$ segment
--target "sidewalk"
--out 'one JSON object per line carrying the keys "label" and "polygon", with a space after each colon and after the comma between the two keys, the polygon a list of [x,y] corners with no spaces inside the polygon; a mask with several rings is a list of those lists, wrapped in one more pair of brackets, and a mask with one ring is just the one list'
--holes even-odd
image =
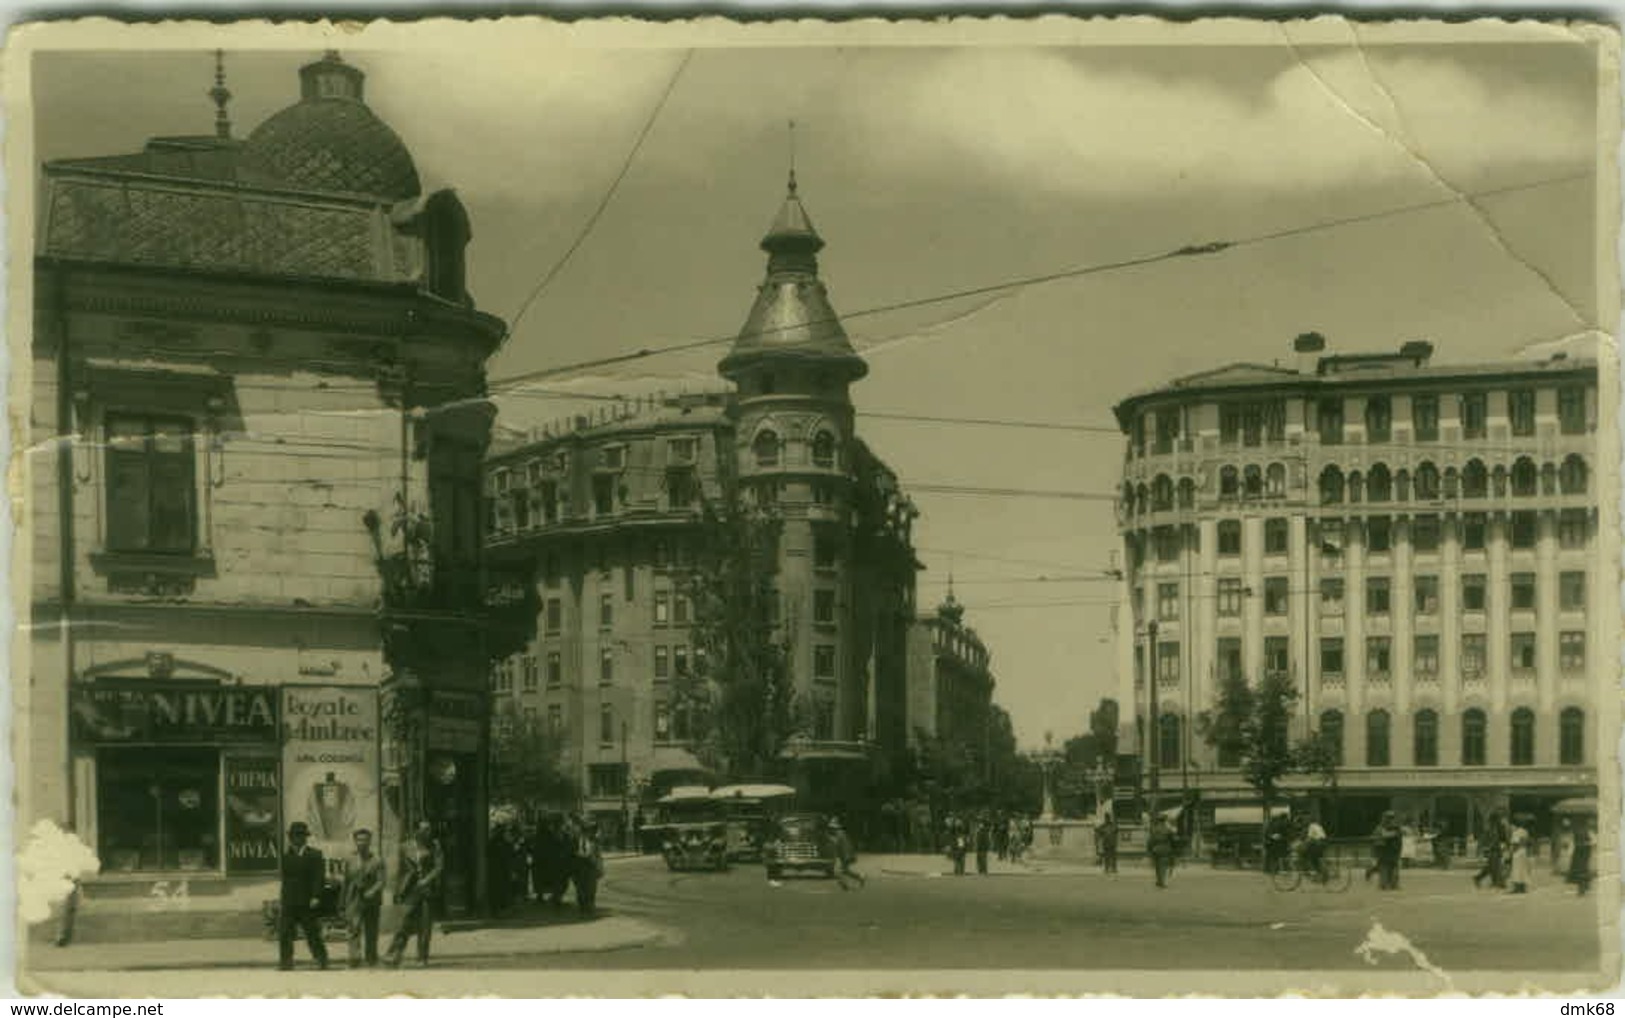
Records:
{"label": "sidewalk", "polygon": [[[58,948],[48,945],[28,944],[21,969],[40,973],[77,970],[210,969],[239,968],[273,970],[277,959],[276,941],[262,937],[89,944]],[[590,921],[568,919],[546,925],[510,925],[467,929],[454,926],[449,933],[438,922],[432,942],[431,960],[466,959],[524,954],[551,954],[591,952],[647,946],[665,939],[667,932],[649,922],[623,915],[605,915]],[[328,978],[329,974],[317,972],[303,941],[296,945],[296,976]],[[327,945],[334,974],[346,967],[346,943],[341,940],[328,940]],[[410,944],[403,970],[417,968]],[[381,939],[381,949],[387,948],[390,930]]]}
{"label": "sidewalk", "polygon": [[[953,863],[943,854],[877,854],[860,855],[856,868],[861,872],[872,872],[893,876],[937,878],[953,876]],[[1100,877],[1105,875],[1100,865],[1087,858],[1028,858],[1017,864],[989,856],[989,876],[1035,876]],[[1464,863],[1449,869],[1409,868],[1401,872],[1402,885],[1413,881],[1429,887],[1438,883],[1460,883],[1466,888],[1478,866]],[[1175,867],[1182,878],[1260,878],[1257,868],[1216,867],[1206,860],[1181,861]],[[1150,873],[1150,862],[1143,856],[1119,858],[1119,874]],[[966,875],[977,876],[974,855],[966,859]],[[1352,875],[1356,884],[1362,879],[1363,867],[1355,867]]]}

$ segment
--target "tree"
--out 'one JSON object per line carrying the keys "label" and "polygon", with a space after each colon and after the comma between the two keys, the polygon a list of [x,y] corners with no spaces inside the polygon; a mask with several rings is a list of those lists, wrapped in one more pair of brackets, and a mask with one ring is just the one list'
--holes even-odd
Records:
{"label": "tree", "polygon": [[1248,685],[1240,674],[1232,674],[1220,685],[1215,708],[1199,715],[1198,724],[1205,741],[1219,750],[1221,760],[1239,759],[1244,779],[1261,795],[1263,836],[1267,840],[1271,805],[1276,797],[1280,780],[1298,768],[1299,758],[1291,742],[1290,729],[1293,708],[1299,694],[1289,677],[1280,671],[1266,674],[1256,689]]}
{"label": "tree", "polygon": [[790,644],[780,631],[776,582],[782,521],[774,511],[746,505],[734,492],[717,503],[703,503],[691,550],[691,567],[679,578],[679,588],[693,605],[692,637],[697,657],[689,676],[678,676],[673,689],[675,710],[684,712],[697,757],[708,766],[737,778],[766,778],[778,772],[782,748],[794,728]]}
{"label": "tree", "polygon": [[1098,707],[1089,715],[1089,734],[1093,737],[1099,756],[1110,762],[1115,760],[1117,749],[1120,720],[1120,710],[1118,702],[1114,698],[1106,697],[1101,699]]}
{"label": "tree", "polygon": [[579,796],[579,788],[561,764],[564,746],[561,738],[552,733],[536,718],[523,715],[515,705],[507,703],[492,720],[488,799],[494,805],[511,805],[527,812],[553,807],[573,806]]}

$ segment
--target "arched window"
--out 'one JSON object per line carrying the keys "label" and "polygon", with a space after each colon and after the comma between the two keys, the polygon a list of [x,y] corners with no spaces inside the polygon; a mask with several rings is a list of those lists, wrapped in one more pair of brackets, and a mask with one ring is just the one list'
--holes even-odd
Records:
{"label": "arched window", "polygon": [[1437,468],[1430,462],[1424,462],[1418,466],[1414,474],[1415,497],[1419,500],[1437,500],[1440,496],[1440,477]]}
{"label": "arched window", "polygon": [[1488,496],[1488,472],[1483,462],[1477,459],[1472,459],[1466,464],[1462,472],[1462,495],[1466,498],[1484,498]]}
{"label": "arched window", "polygon": [[1271,497],[1281,497],[1285,495],[1286,481],[1286,469],[1284,465],[1279,463],[1269,464],[1266,476],[1266,493]]}
{"label": "arched window", "polygon": [[1577,707],[1570,707],[1563,710],[1560,716],[1560,765],[1581,765],[1584,761],[1584,711]]}
{"label": "arched window", "polygon": [[780,443],[777,434],[770,430],[763,430],[757,434],[752,443],[752,448],[756,463],[759,468],[775,467],[779,464],[780,452]]}
{"label": "arched window", "polygon": [[1555,464],[1548,462],[1541,466],[1541,493],[1548,496],[1558,494],[1558,469]]}
{"label": "arched window", "polygon": [[1320,497],[1322,504],[1329,505],[1342,503],[1344,496],[1344,478],[1342,473],[1337,467],[1329,466],[1323,470],[1319,480]]}
{"label": "arched window", "polygon": [[1560,489],[1563,494],[1586,494],[1588,486],[1588,468],[1584,459],[1578,455],[1570,455],[1563,462],[1560,472]]}
{"label": "arched window", "polygon": [[833,468],[835,464],[836,446],[834,435],[827,431],[819,431],[814,438],[812,449],[813,462],[816,467],[827,469]]}
{"label": "arched window", "polygon": [[1178,484],[1178,497],[1177,501],[1178,507],[1183,510],[1195,509],[1195,500],[1196,488],[1194,480],[1187,477],[1180,480]]}
{"label": "arched window", "polygon": [[1174,488],[1172,480],[1167,475],[1160,475],[1155,478],[1152,488],[1152,510],[1160,512],[1172,510],[1174,501]]}
{"label": "arched window", "polygon": [[1341,711],[1334,709],[1323,711],[1320,717],[1320,735],[1326,744],[1331,747],[1333,760],[1337,766],[1342,766],[1344,758],[1344,721]]}
{"label": "arched window", "polygon": [[1182,732],[1181,717],[1172,713],[1167,713],[1160,716],[1158,728],[1158,754],[1159,766],[1164,769],[1172,769],[1180,766],[1182,743]]}
{"label": "arched window", "polygon": [[1370,712],[1367,716],[1367,744],[1366,761],[1368,767],[1385,767],[1390,765],[1390,716],[1386,711],[1379,709]]}
{"label": "arched window", "polygon": [[1534,762],[1535,716],[1533,711],[1526,707],[1515,709],[1511,717],[1511,728],[1510,763],[1514,766],[1530,766]]}
{"label": "arched window", "polygon": [[1252,499],[1261,497],[1263,493],[1263,477],[1261,469],[1255,465],[1245,467],[1244,476],[1244,491],[1245,497]]}
{"label": "arched window", "polygon": [[1235,499],[1239,494],[1239,476],[1236,466],[1226,466],[1220,469],[1219,482],[1219,494],[1222,499]]}
{"label": "arched window", "polygon": [[1390,473],[1387,467],[1381,464],[1377,464],[1370,468],[1367,478],[1367,490],[1369,502],[1385,502],[1392,499],[1392,481]]}
{"label": "arched window", "polygon": [[1348,476],[1348,500],[1353,503],[1358,503],[1363,500],[1364,492],[1364,476],[1358,471],[1351,471]]}
{"label": "arched window", "polygon": [[1486,757],[1486,718],[1483,710],[1472,708],[1463,713],[1462,722],[1461,762],[1465,766],[1484,766]]}
{"label": "arched window", "polygon": [[1511,472],[1512,494],[1516,496],[1533,496],[1538,494],[1538,469],[1532,459],[1525,457],[1520,457],[1515,463]]}
{"label": "arched window", "polygon": [[1437,713],[1429,708],[1417,712],[1414,721],[1414,762],[1416,766],[1438,766],[1438,745],[1439,721]]}

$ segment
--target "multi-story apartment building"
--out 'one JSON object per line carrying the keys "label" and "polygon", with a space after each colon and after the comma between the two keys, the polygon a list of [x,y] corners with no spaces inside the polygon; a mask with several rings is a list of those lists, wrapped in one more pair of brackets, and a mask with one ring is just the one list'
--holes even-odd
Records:
{"label": "multi-story apartment building", "polygon": [[921,614],[910,631],[908,666],[908,715],[910,740],[934,739],[985,752],[995,681],[990,665],[991,654],[978,634],[964,622],[965,608],[950,591],[935,612]]}
{"label": "multi-story apartment building", "polygon": [[[103,880],[274,878],[286,823],[305,819],[325,849],[344,851],[354,826],[381,827],[386,851],[403,823],[424,815],[440,823],[450,853],[453,906],[473,896],[484,825],[466,822],[479,793],[479,731],[418,746],[395,746],[379,688],[415,670],[424,710],[480,715],[486,693],[478,627],[479,463],[492,415],[484,401],[484,362],[504,337],[503,323],[474,309],[461,272],[468,219],[451,191],[424,196],[410,152],[365,103],[363,72],[332,54],[300,69],[301,98],[242,139],[232,135],[224,83],[217,78],[214,133],[152,139],[141,152],[48,162],[36,260],[26,523],[32,533],[30,663],[17,722],[24,754],[21,815],[71,821],[103,859]],[[409,550],[390,547],[396,512],[433,522],[433,540]],[[413,780],[411,762],[425,748],[436,752],[434,788]],[[444,659],[415,655],[400,633],[405,628],[449,652]]]}
{"label": "multi-story apartment building", "polygon": [[743,328],[719,369],[734,389],[710,395],[650,399],[550,428],[495,452],[487,462],[488,548],[497,568],[518,569],[536,585],[541,604],[532,645],[494,669],[495,693],[562,737],[566,761],[611,840],[626,822],[629,799],[701,769],[688,747],[693,737],[673,690],[675,680],[698,668],[693,611],[678,576],[691,563],[702,503],[744,499],[782,519],[776,575],[781,633],[790,648],[790,673],[805,723],[790,744],[792,777],[813,797],[859,796],[888,749],[906,747],[906,632],[913,613],[915,561],[910,538],[915,512],[893,473],[856,435],[849,386],[867,373],[828,301],[815,256],[823,246],[791,181],[790,191],[761,246],[768,255],[767,275]]}
{"label": "multi-story apartment building", "polygon": [[[1301,693],[1297,734],[1323,732],[1341,751],[1333,822],[1343,834],[1362,833],[1388,807],[1467,835],[1490,809],[1509,808],[1546,823],[1546,809],[1564,797],[1595,794],[1598,761],[1608,759],[1597,711],[1616,657],[1607,640],[1614,603],[1608,520],[1599,518],[1598,366],[1560,354],[1535,363],[1434,365],[1431,344],[1411,343],[1395,354],[1324,356],[1303,370],[1242,363],[1183,378],[1123,401],[1115,411],[1128,440],[1119,521],[1128,561],[1124,590],[1137,635],[1120,645],[1120,693],[1143,727],[1149,701],[1156,702],[1148,739],[1165,787],[1196,785],[1217,797],[1244,790],[1232,760],[1218,759],[1192,725],[1227,677],[1287,673]],[[1299,350],[1313,352],[1323,340],[1300,337]]]}

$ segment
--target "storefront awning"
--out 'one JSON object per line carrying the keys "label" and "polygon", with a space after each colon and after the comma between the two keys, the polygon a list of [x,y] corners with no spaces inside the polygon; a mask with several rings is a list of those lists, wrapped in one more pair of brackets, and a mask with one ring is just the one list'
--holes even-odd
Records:
{"label": "storefront awning", "polygon": [[649,767],[650,774],[657,774],[664,771],[699,772],[707,770],[694,754],[686,749],[676,746],[662,746],[654,749]]}
{"label": "storefront awning", "polygon": [[[1262,806],[1254,806],[1226,806],[1216,807],[1214,813],[1214,826],[1235,825],[1259,825],[1263,818]],[[1285,805],[1275,805],[1270,810],[1270,816],[1290,815],[1290,807]]]}
{"label": "storefront awning", "polygon": [[1552,813],[1560,815],[1596,815],[1598,811],[1598,801],[1594,798],[1572,798],[1561,801],[1552,807]]}

